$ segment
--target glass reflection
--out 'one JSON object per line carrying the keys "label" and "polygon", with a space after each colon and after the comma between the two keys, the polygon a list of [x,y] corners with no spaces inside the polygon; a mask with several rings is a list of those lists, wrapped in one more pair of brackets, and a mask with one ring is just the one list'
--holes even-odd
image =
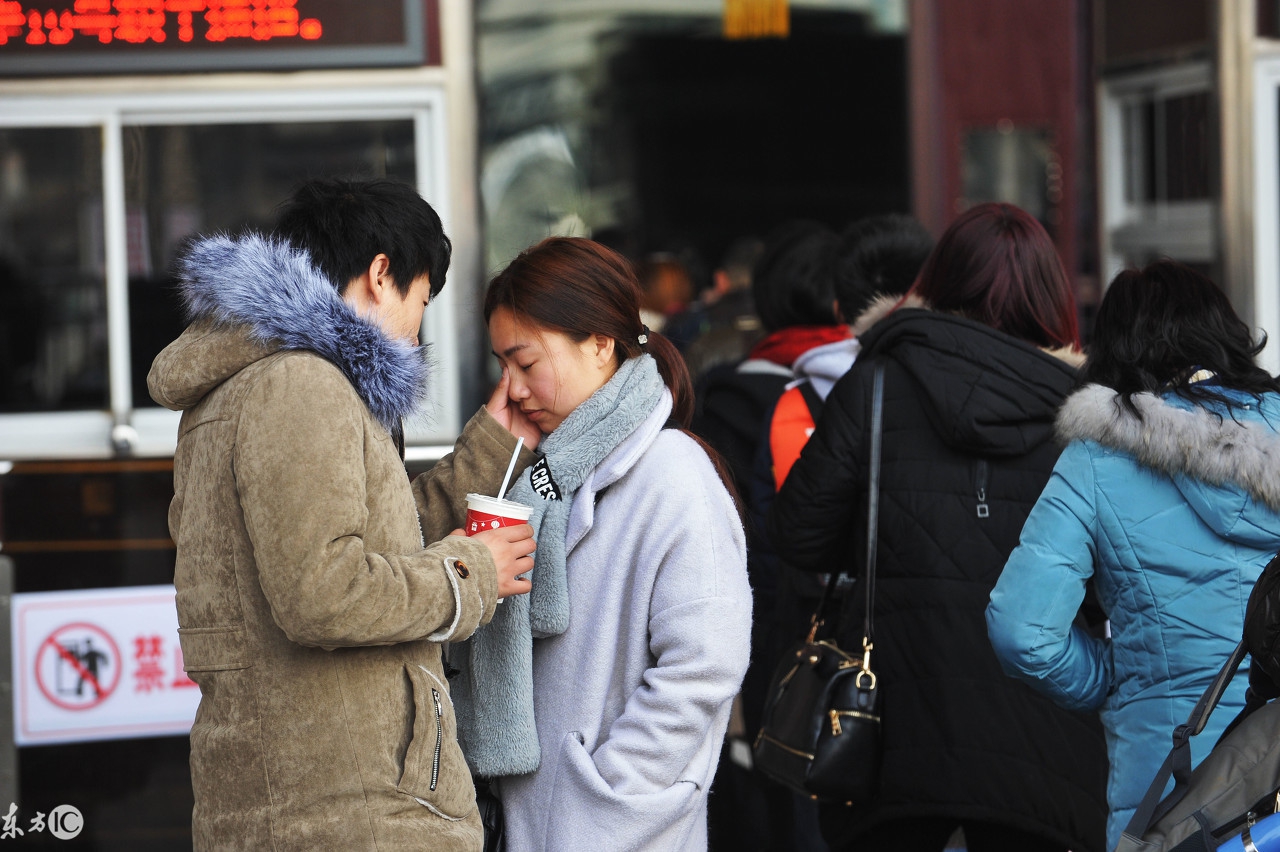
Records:
{"label": "glass reflection", "polygon": [[412,120],[140,126],[125,128],[125,159],[131,344],[134,407],[154,406],[147,393],[145,376],[155,355],[183,328],[180,306],[173,287],[172,264],[185,239],[193,235],[268,227],[278,204],[288,197],[297,184],[310,177],[374,178],[387,177],[416,184],[413,124]]}
{"label": "glass reflection", "polygon": [[101,136],[98,128],[0,128],[0,412],[39,412],[107,408],[107,341],[105,307],[105,258],[102,221]]}

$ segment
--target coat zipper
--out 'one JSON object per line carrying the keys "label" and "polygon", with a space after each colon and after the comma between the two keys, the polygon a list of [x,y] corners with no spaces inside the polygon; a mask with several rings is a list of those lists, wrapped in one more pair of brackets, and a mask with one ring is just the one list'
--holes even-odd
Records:
{"label": "coat zipper", "polygon": [[976,509],[977,517],[981,518],[985,518],[989,517],[989,506],[987,502],[987,494],[986,490],[988,473],[988,462],[982,458],[977,461],[976,482],[976,490],[977,504]]}
{"label": "coat zipper", "polygon": [[431,777],[429,788],[432,792],[436,790],[438,782],[443,740],[443,713],[440,694],[433,686],[431,690],[433,699],[437,726],[437,735],[432,764]]}

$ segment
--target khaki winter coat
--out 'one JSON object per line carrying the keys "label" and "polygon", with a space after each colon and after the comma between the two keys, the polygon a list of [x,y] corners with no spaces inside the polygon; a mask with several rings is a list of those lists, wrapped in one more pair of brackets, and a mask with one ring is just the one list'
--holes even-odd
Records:
{"label": "khaki winter coat", "polygon": [[411,486],[392,436],[340,366],[312,351],[285,350],[253,325],[198,321],[156,358],[147,383],[156,401],[183,412],[175,461],[175,492],[168,521],[177,549],[175,580],[184,666],[203,694],[191,735],[195,849],[354,850],[393,849],[480,850],[482,839],[472,781],[458,744],[440,644],[467,636],[493,615],[496,598],[495,569],[487,547],[461,536],[440,537],[461,525],[462,494],[498,485],[516,441],[482,410],[466,427],[455,453]]}

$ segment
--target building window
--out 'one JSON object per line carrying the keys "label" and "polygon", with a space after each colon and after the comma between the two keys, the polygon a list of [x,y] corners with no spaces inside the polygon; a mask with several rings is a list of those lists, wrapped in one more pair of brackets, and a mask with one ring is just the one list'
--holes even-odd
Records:
{"label": "building window", "polygon": [[101,132],[96,128],[0,128],[0,413],[57,411],[107,408],[108,401],[105,278],[102,219]]}
{"label": "building window", "polygon": [[1126,200],[1134,204],[1148,204],[1209,199],[1210,195],[1209,152],[1209,93],[1202,91],[1187,94],[1136,100],[1125,105],[1123,130],[1126,160],[1125,187]]}
{"label": "building window", "polygon": [[[438,88],[404,87],[334,89],[315,86],[297,90],[248,87],[244,90],[28,97],[0,94],[0,459],[105,457],[118,453],[160,457],[173,452],[178,416],[151,402],[145,378],[156,353],[181,332],[184,319],[175,286],[174,260],[190,236],[267,227],[299,182],[311,177],[392,178],[415,185],[448,222],[449,202],[444,196],[442,94]],[[453,440],[459,423],[456,378],[441,369],[428,387],[430,409],[407,425],[406,441],[419,446]],[[425,316],[424,333],[447,364],[456,345],[454,308],[443,299]]]}
{"label": "building window", "polygon": [[154,407],[146,388],[146,375],[152,359],[184,327],[172,277],[173,262],[184,240],[194,234],[268,228],[277,205],[289,196],[297,184],[312,176],[361,178],[388,177],[413,184],[415,180],[414,126],[411,120],[176,125],[142,125],[126,127],[124,144],[128,248],[130,337],[133,407]]}
{"label": "building window", "polygon": [[1213,143],[1210,73],[1207,63],[1178,65],[1126,77],[1108,78],[1101,86],[1101,155],[1104,253],[1107,281],[1125,266],[1140,266],[1160,257],[1168,257],[1206,268],[1215,261],[1216,248],[1214,203],[1211,194],[1211,147]]}

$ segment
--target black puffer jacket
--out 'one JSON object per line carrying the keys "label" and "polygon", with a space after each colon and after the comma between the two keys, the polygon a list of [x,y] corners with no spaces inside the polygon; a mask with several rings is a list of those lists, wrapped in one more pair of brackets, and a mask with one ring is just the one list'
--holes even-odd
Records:
{"label": "black puffer jacket", "polygon": [[[877,801],[865,808],[824,807],[824,833],[838,850],[859,833],[884,820],[928,816],[997,822],[1029,831],[1078,852],[1100,852],[1104,846],[1106,760],[1101,728],[1093,716],[1070,713],[1003,674],[988,641],[984,619],[988,596],[1060,452],[1052,437],[1055,411],[1076,380],[1073,364],[974,321],[906,307],[877,322],[862,338],[862,355],[831,393],[816,430],[773,505],[769,526],[778,549],[793,565],[810,570],[861,573],[866,510],[867,442],[874,365],[885,365],[885,400],[873,666],[881,677],[885,759]],[[839,632],[844,648],[860,647],[862,598],[856,589],[846,600]]]}

